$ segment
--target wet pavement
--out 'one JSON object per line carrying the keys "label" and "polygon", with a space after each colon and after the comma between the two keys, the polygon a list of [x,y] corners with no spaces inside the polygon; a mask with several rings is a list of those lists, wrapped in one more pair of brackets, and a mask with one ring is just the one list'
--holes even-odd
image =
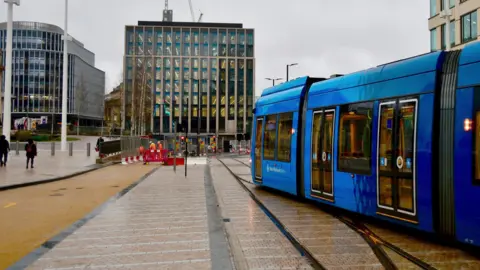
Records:
{"label": "wet pavement", "polygon": [[[175,174],[172,167],[162,167],[125,194],[56,245],[26,269],[241,269],[315,269],[320,265],[327,269],[386,269],[385,264],[392,263],[399,269],[420,269],[417,265],[382,245],[378,239],[363,235],[340,220],[323,211],[319,207],[268,191],[251,184],[249,158],[239,156],[223,157],[211,157],[207,163],[199,159],[196,165],[188,165],[188,177],[184,176],[184,166],[179,166]],[[397,246],[438,269],[480,269],[480,262],[464,252],[428,243],[400,233],[366,224],[373,231],[383,239]],[[223,162],[241,178],[242,186],[217,158]]]}
{"label": "wet pavement", "polygon": [[209,269],[212,266],[209,241],[209,228],[205,190],[204,172],[205,166],[190,166],[189,171],[189,177],[185,178],[182,171],[178,171],[175,175],[171,167],[162,167],[149,177],[71,235],[57,245],[49,252],[42,257],[28,269],[56,269],[70,267],[81,269]]}
{"label": "wet pavement", "polygon": [[[383,269],[365,240],[342,222],[316,207],[306,203],[302,203],[278,194],[266,191],[251,184],[246,183],[247,188],[267,207],[308,250],[312,252],[319,261],[328,269],[344,268],[353,269]],[[364,225],[382,239],[374,239],[376,246],[381,248],[387,259],[399,269],[419,269],[419,267],[381,243],[382,240],[392,244],[420,260],[435,269],[480,269],[480,260],[461,250],[432,243],[427,240],[419,239],[407,234],[372,224]],[[249,157],[236,157],[232,159],[221,159],[227,166],[245,182],[251,182],[251,177],[245,176],[246,171],[249,171]],[[211,165],[219,168],[217,160]],[[231,177],[231,183],[237,182]],[[229,177],[226,173],[225,178]]]}
{"label": "wet pavement", "polygon": [[[140,164],[132,164],[132,166],[115,165],[81,175],[61,181],[9,190],[0,192],[0,269],[5,269],[44,243],[48,245],[47,241],[56,235],[76,222],[114,196],[140,179],[146,174],[158,167],[154,165],[144,166]],[[56,237],[53,241],[60,240]],[[20,267],[16,269],[24,269]]]}
{"label": "wet pavement", "polygon": [[[287,198],[272,194],[253,185],[247,186],[268,209],[284,224],[286,228],[314,257],[324,267],[328,269],[337,269],[337,267],[344,269],[383,269],[381,264],[368,244],[356,233],[343,223],[329,215],[318,210],[312,206],[296,202]],[[237,182],[219,161],[212,160],[213,170],[221,172],[223,178],[227,179],[232,185]],[[225,164],[231,168],[234,173],[243,174],[248,169],[245,165],[241,166],[238,162],[232,159],[221,159]]]}
{"label": "wet pavement", "polygon": [[212,160],[212,168],[211,173],[216,193],[218,197],[219,204],[223,218],[228,220],[225,224],[226,229],[232,250],[233,256],[237,269],[313,269],[309,262],[292,244],[241,186],[234,182],[226,169],[222,166],[218,166],[218,161]]}
{"label": "wet pavement", "polygon": [[49,151],[40,151],[34,161],[34,169],[26,169],[26,160],[25,151],[16,156],[14,151],[11,151],[9,157],[8,162],[6,167],[0,167],[0,187],[4,187],[26,183],[42,181],[54,178],[62,177],[89,170],[90,170],[101,166],[95,164],[97,154],[93,149],[90,157],[88,157],[86,151],[75,151],[72,156],[69,156],[68,152],[57,152],[52,157]]}

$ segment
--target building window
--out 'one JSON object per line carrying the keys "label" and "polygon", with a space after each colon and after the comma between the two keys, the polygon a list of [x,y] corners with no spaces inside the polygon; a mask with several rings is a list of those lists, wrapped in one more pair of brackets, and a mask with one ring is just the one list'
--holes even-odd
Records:
{"label": "building window", "polygon": [[446,24],[442,24],[441,27],[441,48],[442,50],[446,49],[446,32],[444,31],[446,31],[445,27],[446,29]]}
{"label": "building window", "polygon": [[462,38],[461,36],[462,43],[477,39],[477,11],[474,11],[461,17],[462,31]]}
{"label": "building window", "polygon": [[340,127],[338,148],[339,158],[338,167],[339,171],[364,174],[370,174],[371,170],[371,143],[373,106],[373,102],[352,104],[341,106],[340,111]]}
{"label": "building window", "polygon": [[436,29],[432,29],[430,32],[431,49],[431,51],[433,51],[437,50],[437,29],[435,28]]}
{"label": "building window", "polygon": [[451,8],[455,7],[455,0],[449,0],[449,7]]}
{"label": "building window", "polygon": [[275,143],[276,139],[277,123],[277,115],[270,115],[266,117],[266,122],[264,134],[264,159],[267,160],[275,160]]}
{"label": "building window", "polygon": [[451,21],[450,24],[450,42],[451,46],[455,46],[456,34],[455,25],[455,21]]}
{"label": "building window", "polygon": [[437,13],[437,0],[430,0],[430,16],[432,17],[436,15]]}
{"label": "building window", "polygon": [[278,156],[277,160],[284,162],[290,162],[291,158],[291,141],[292,137],[293,119],[293,114],[294,113],[291,112],[279,114],[278,140],[277,142],[278,146]]}

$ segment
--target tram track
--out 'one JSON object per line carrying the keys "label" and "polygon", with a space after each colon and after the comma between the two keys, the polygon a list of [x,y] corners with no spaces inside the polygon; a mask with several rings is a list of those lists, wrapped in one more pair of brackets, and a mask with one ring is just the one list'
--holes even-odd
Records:
{"label": "tram track", "polygon": [[[347,215],[338,213],[333,213],[330,211],[324,211],[337,219],[361,236],[364,240],[371,248],[376,257],[385,269],[399,269],[392,258],[386,253],[386,248],[414,264],[421,269],[426,269],[430,270],[437,269],[428,263],[413,255],[399,247],[387,241],[371,230],[361,221],[351,215]],[[269,217],[273,218],[274,223],[279,224],[285,229],[282,230],[288,233],[288,229],[282,223],[261,201],[244,183],[253,184],[253,183],[245,180],[236,174],[224,163],[222,159],[217,159],[241,185],[250,195],[258,205],[270,213]],[[286,237],[296,246],[305,253],[310,260],[314,261],[319,268],[315,269],[326,269],[301,243],[295,239],[295,238],[290,232],[290,235]],[[252,166],[236,158],[232,157],[230,159],[250,168]]]}

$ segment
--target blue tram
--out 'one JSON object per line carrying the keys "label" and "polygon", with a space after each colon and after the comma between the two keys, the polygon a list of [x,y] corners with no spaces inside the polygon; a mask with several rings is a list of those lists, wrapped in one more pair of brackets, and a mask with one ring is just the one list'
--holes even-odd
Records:
{"label": "blue tram", "polygon": [[258,184],[351,211],[452,238],[471,245],[480,247],[480,41],[468,45],[462,50],[447,52],[442,51],[425,54],[339,77],[327,79],[306,77],[287,82],[264,90],[256,104],[253,128],[252,153],[252,179]]}

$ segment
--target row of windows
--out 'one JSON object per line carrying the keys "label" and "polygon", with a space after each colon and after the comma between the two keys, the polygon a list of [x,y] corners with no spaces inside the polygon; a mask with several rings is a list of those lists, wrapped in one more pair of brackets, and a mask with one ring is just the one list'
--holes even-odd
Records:
{"label": "row of windows", "polygon": [[169,43],[188,43],[192,42],[198,44],[198,43],[225,44],[236,44],[236,43],[244,45],[253,45],[253,39],[254,41],[253,33],[248,30],[245,36],[245,29],[233,30],[223,30],[217,31],[217,29],[208,29],[200,31],[194,29],[184,28],[181,32],[178,28],[173,30],[157,28],[154,30],[149,30],[143,31],[143,29],[136,28],[135,36],[132,30],[127,30],[127,42],[144,42],[151,43],[155,42],[160,43],[164,42]]}
{"label": "row of windows", "polygon": [[[461,44],[472,40],[477,40],[478,30],[478,24],[477,11],[474,11],[461,17],[460,24],[461,31],[460,32],[461,36],[460,37]],[[446,24],[440,25],[440,34],[441,46],[437,46],[437,38],[438,32],[436,27],[430,31],[430,35],[431,51],[433,51],[446,48]],[[455,46],[456,42],[456,26],[455,21],[451,21],[449,27],[450,29],[449,34],[449,38],[451,46]]]}
{"label": "row of windows", "polygon": [[[430,0],[430,17],[432,17],[438,14],[437,7],[437,1],[440,1],[440,11],[443,11],[444,9],[444,0]],[[451,8],[455,7],[455,0],[448,0],[449,2],[449,8]],[[459,2],[462,3],[462,1]]]}
{"label": "row of windows", "polygon": [[264,135],[263,156],[265,160],[275,160],[283,162],[290,162],[291,158],[291,141],[293,130],[293,112],[285,113],[265,116],[265,122]]}
{"label": "row of windows", "polygon": [[[12,43],[13,49],[39,49],[46,50],[63,51],[63,42],[61,38],[62,34],[39,31],[24,30],[20,30],[14,29],[12,35]],[[0,47],[5,46],[6,42],[6,30],[0,31]]]}
{"label": "row of windows", "polygon": [[175,45],[167,43],[164,45],[158,42],[156,46],[149,44],[138,44],[135,47],[132,42],[127,45],[127,55],[164,55],[168,56],[172,55],[179,56],[228,56],[247,57],[253,57],[254,51],[253,45],[246,46],[244,45],[238,45],[238,48],[234,45],[224,45],[218,45],[214,44],[210,45],[206,44],[198,46],[199,45],[190,46],[190,44],[183,44],[185,45],[177,44]]}
{"label": "row of windows", "polygon": [[[340,171],[363,174],[371,174],[371,151],[372,129],[373,102],[367,102],[363,103],[351,104],[341,106],[339,112],[340,116],[339,129],[338,133],[334,132],[334,127],[335,109],[316,111],[314,114],[312,128],[312,158],[313,162],[322,159],[322,162],[331,162],[333,155],[333,137],[338,136],[338,168]],[[274,160],[290,162],[290,154],[293,113],[284,113],[276,115],[267,115],[265,119],[263,154],[265,160]],[[401,109],[403,117],[415,112],[411,110],[409,103],[403,103]],[[392,131],[392,117],[391,114],[385,123],[385,129]],[[385,158],[392,155],[391,150],[383,149],[378,149]],[[408,148],[404,150],[411,153],[413,150],[413,143],[408,141]],[[412,133],[412,123],[408,122],[409,133]],[[385,111],[385,113],[391,113],[391,111]],[[408,116],[410,120],[414,116]],[[387,136],[391,141],[391,136]]]}

